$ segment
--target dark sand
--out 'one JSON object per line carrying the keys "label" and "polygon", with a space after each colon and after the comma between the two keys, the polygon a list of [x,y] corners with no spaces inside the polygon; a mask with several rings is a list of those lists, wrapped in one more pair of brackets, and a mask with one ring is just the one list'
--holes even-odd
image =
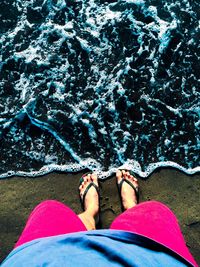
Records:
{"label": "dark sand", "polygon": [[[63,174],[53,173],[42,177],[32,179],[30,178],[15,177],[10,179],[1,180],[0,193],[1,197],[0,214],[0,251],[1,261],[10,252],[19,236],[24,226],[28,216],[32,209],[40,202],[47,199],[56,199],[70,206],[77,213],[81,212],[78,194],[78,184],[81,173],[77,174]],[[197,262],[200,263],[200,174],[191,177],[176,170],[170,169],[162,169],[153,174],[148,180],[140,180],[141,196],[141,201],[152,200],[152,199],[161,201],[168,205],[176,214],[180,223],[184,235],[188,245]],[[120,207],[120,203],[115,178],[113,177],[100,183],[101,189],[101,215],[103,227],[108,228],[113,219],[121,212]]]}

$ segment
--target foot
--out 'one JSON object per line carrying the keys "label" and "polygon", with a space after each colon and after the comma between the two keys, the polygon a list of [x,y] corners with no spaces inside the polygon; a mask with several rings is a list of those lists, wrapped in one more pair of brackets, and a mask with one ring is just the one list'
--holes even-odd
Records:
{"label": "foot", "polygon": [[[87,214],[93,217],[95,217],[98,215],[99,211],[99,198],[98,193],[95,187],[93,186],[91,186],[88,191],[85,197],[84,202],[84,209]],[[89,184],[92,182],[98,187],[98,182],[97,175],[95,174],[87,174],[87,175],[83,177],[83,181],[79,188],[81,198],[83,198],[84,193]]]}
{"label": "foot", "polygon": [[[137,197],[134,189],[126,182],[125,182],[122,184],[121,193],[122,204],[125,211],[126,210],[133,207],[138,204],[137,201]],[[118,170],[116,173],[117,182],[119,185],[123,178],[124,179],[128,180],[135,188],[138,188],[138,183],[137,179],[133,176],[131,175],[129,171],[122,170]]]}

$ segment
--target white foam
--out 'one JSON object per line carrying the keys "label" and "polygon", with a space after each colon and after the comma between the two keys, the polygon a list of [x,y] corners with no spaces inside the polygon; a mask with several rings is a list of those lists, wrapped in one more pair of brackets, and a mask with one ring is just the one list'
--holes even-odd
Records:
{"label": "white foam", "polygon": [[[49,132],[71,156],[76,163],[66,162],[65,166],[55,164],[57,159],[54,154],[47,155],[34,150],[23,152],[29,159],[44,161],[45,166],[36,171],[25,172],[12,170],[0,176],[3,177],[15,175],[24,176],[33,176],[42,175],[52,171],[74,172],[88,168],[99,173],[100,179],[104,179],[113,174],[118,167],[129,168],[145,179],[158,167],[174,167],[189,174],[193,174],[199,171],[199,167],[192,168],[193,164],[187,161],[187,157],[190,153],[190,148],[194,148],[194,144],[189,142],[174,149],[176,153],[184,151],[186,162],[182,162],[184,166],[168,160],[167,154],[163,154],[165,150],[174,146],[173,136],[168,136],[167,128],[169,122],[165,117],[159,126],[163,128],[163,135],[152,153],[152,162],[144,162],[143,150],[157,130],[154,123],[151,133],[142,132],[138,131],[136,136],[128,113],[121,120],[121,112],[117,104],[118,100],[122,98],[128,108],[132,106],[131,97],[132,90],[140,94],[136,109],[141,117],[140,121],[135,121],[139,129],[143,129],[144,124],[148,122],[146,118],[149,114],[145,113],[145,105],[153,111],[152,120],[164,116],[164,112],[156,107],[161,105],[176,118],[182,119],[182,112],[195,113],[199,116],[199,120],[195,120],[194,127],[199,130],[200,122],[200,111],[198,101],[193,103],[175,104],[165,103],[165,99],[154,99],[155,90],[169,91],[173,77],[174,61],[166,71],[170,78],[157,84],[157,75],[160,64],[160,59],[171,41],[171,32],[181,24],[175,12],[171,12],[178,2],[169,4],[167,1],[164,5],[170,15],[167,21],[158,16],[158,7],[149,5],[144,0],[134,0],[120,1],[123,5],[127,3],[141,6],[138,10],[145,16],[150,16],[154,22],[148,23],[136,18],[135,9],[117,10],[118,2],[109,4],[100,4],[96,0],[81,1],[81,11],[77,7],[78,16],[70,21],[66,18],[65,26],[52,20],[57,13],[69,3],[63,0],[58,0],[57,2],[47,1],[49,13],[44,21],[37,27],[27,21],[27,7],[31,6],[34,1],[23,1],[20,8],[23,13],[15,27],[0,37],[0,43],[13,43],[18,32],[27,27],[35,27],[40,30],[39,36],[30,40],[29,46],[22,51],[13,53],[13,58],[16,62],[21,59],[24,64],[32,64],[32,60],[41,68],[45,66],[48,70],[38,74],[20,74],[20,79],[16,81],[14,90],[20,93],[18,101],[20,105],[10,108],[8,101],[2,109],[0,121],[3,128],[10,128],[15,119],[19,119],[20,114],[27,114],[32,124]],[[58,111],[69,120],[72,125],[83,125],[87,128],[90,140],[99,156],[92,160],[93,151],[87,151],[82,156],[72,144],[71,140],[67,140],[50,124],[54,122]],[[122,46],[116,34],[118,30],[118,22],[127,21],[130,32],[137,36],[137,45],[139,46],[133,56],[124,56],[119,48],[119,55],[114,53],[115,42]],[[152,62],[147,66],[150,85],[138,89],[134,87],[129,90],[123,87],[124,81],[130,72],[137,78],[137,75],[145,75],[145,65],[132,68],[134,60],[138,59],[143,53],[147,53],[147,60]],[[87,79],[87,85],[77,92],[70,89],[80,80],[79,74],[74,75],[73,71],[78,65],[80,74],[84,76],[88,74],[82,67],[87,64],[81,54],[77,57],[73,40],[78,40],[82,50],[86,51],[91,67]],[[47,114],[39,114],[44,120],[38,118],[35,112],[33,102],[37,100],[40,95],[46,103]],[[113,151],[118,163],[113,163],[109,157],[110,163],[109,168],[105,170],[99,161],[107,156],[105,149],[106,145]],[[69,50],[72,62],[68,62],[68,55],[61,55],[59,49],[64,43]],[[181,86],[184,96],[189,97],[190,93],[187,89],[187,79],[183,77]],[[23,139],[14,127],[10,131],[13,136],[13,140],[17,142]],[[60,37],[51,45],[48,41],[48,36],[55,32]],[[192,88],[191,95],[199,98],[198,88],[195,84]],[[56,65],[48,68],[53,55],[58,57]],[[195,148],[198,153],[200,149],[200,139],[196,135]],[[144,140],[144,145],[141,152],[141,159],[139,155],[136,162],[134,159]],[[133,159],[127,159],[126,153],[131,145]],[[196,39],[193,37],[185,43],[189,45],[195,45]],[[182,44],[180,41],[174,49],[174,53],[180,51]],[[104,143],[97,146],[99,132]],[[111,123],[103,119],[107,114],[112,117]],[[198,162],[199,153],[193,155],[194,162]],[[37,145],[39,149],[44,150],[41,140]],[[170,125],[176,127],[176,120],[171,120]],[[185,0],[184,4],[189,10],[190,4]],[[92,88],[93,93],[88,96],[86,92]],[[151,48],[151,40],[155,40],[155,46]],[[78,134],[76,143],[81,146]],[[67,106],[68,114],[65,113],[65,102]],[[40,89],[41,84],[45,84],[44,89]],[[142,100],[144,104],[142,109],[140,105]],[[107,29],[114,30],[108,34]],[[112,59],[116,61],[112,67]],[[53,86],[54,92],[49,94]],[[7,115],[8,121],[2,117]],[[51,101],[56,106],[51,107]],[[4,65],[0,64],[0,71]],[[184,131],[178,133],[183,136]],[[34,81],[36,76],[39,81]],[[83,99],[86,94],[88,99]],[[186,28],[185,33],[189,34]]]}

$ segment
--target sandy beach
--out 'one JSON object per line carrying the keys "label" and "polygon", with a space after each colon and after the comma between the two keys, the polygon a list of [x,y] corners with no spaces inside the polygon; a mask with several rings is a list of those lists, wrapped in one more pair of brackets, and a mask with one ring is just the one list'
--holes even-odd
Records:
{"label": "sandy beach", "polygon": [[[78,187],[79,179],[82,173],[74,174],[52,173],[45,176],[36,178],[29,178],[15,177],[8,179],[1,180],[0,193],[1,197],[0,214],[0,257],[1,261],[5,258],[12,249],[24,226],[28,216],[33,208],[42,201],[48,199],[56,199],[68,205],[78,214],[81,210],[78,193]],[[198,263],[200,264],[200,178],[200,174],[189,176],[173,169],[162,169],[157,171],[146,180],[139,180],[141,192],[140,197],[140,201],[156,200],[161,201],[168,205],[176,214],[186,241],[187,245]],[[116,185],[115,176],[100,183],[101,197],[101,219],[103,228],[108,228],[113,219],[121,212],[120,202]]]}

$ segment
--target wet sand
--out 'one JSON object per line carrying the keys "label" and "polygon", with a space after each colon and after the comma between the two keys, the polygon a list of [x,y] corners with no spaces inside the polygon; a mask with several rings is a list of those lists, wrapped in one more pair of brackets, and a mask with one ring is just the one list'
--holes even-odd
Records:
{"label": "wet sand", "polygon": [[[68,205],[77,213],[81,212],[78,193],[78,187],[79,179],[82,173],[75,174],[52,173],[46,176],[35,178],[29,178],[15,177],[8,179],[1,180],[0,193],[1,197],[0,214],[0,259],[3,260],[7,254],[11,251],[23,228],[29,214],[34,207],[42,201],[48,199],[56,199]],[[140,201],[156,200],[161,201],[168,205],[176,214],[188,246],[198,263],[200,264],[200,174],[189,176],[173,169],[163,169],[157,171],[146,180],[140,180],[141,196]],[[121,208],[116,184],[115,177],[112,177],[100,183],[101,195],[101,219],[103,228],[108,228],[113,219],[121,212]]]}

